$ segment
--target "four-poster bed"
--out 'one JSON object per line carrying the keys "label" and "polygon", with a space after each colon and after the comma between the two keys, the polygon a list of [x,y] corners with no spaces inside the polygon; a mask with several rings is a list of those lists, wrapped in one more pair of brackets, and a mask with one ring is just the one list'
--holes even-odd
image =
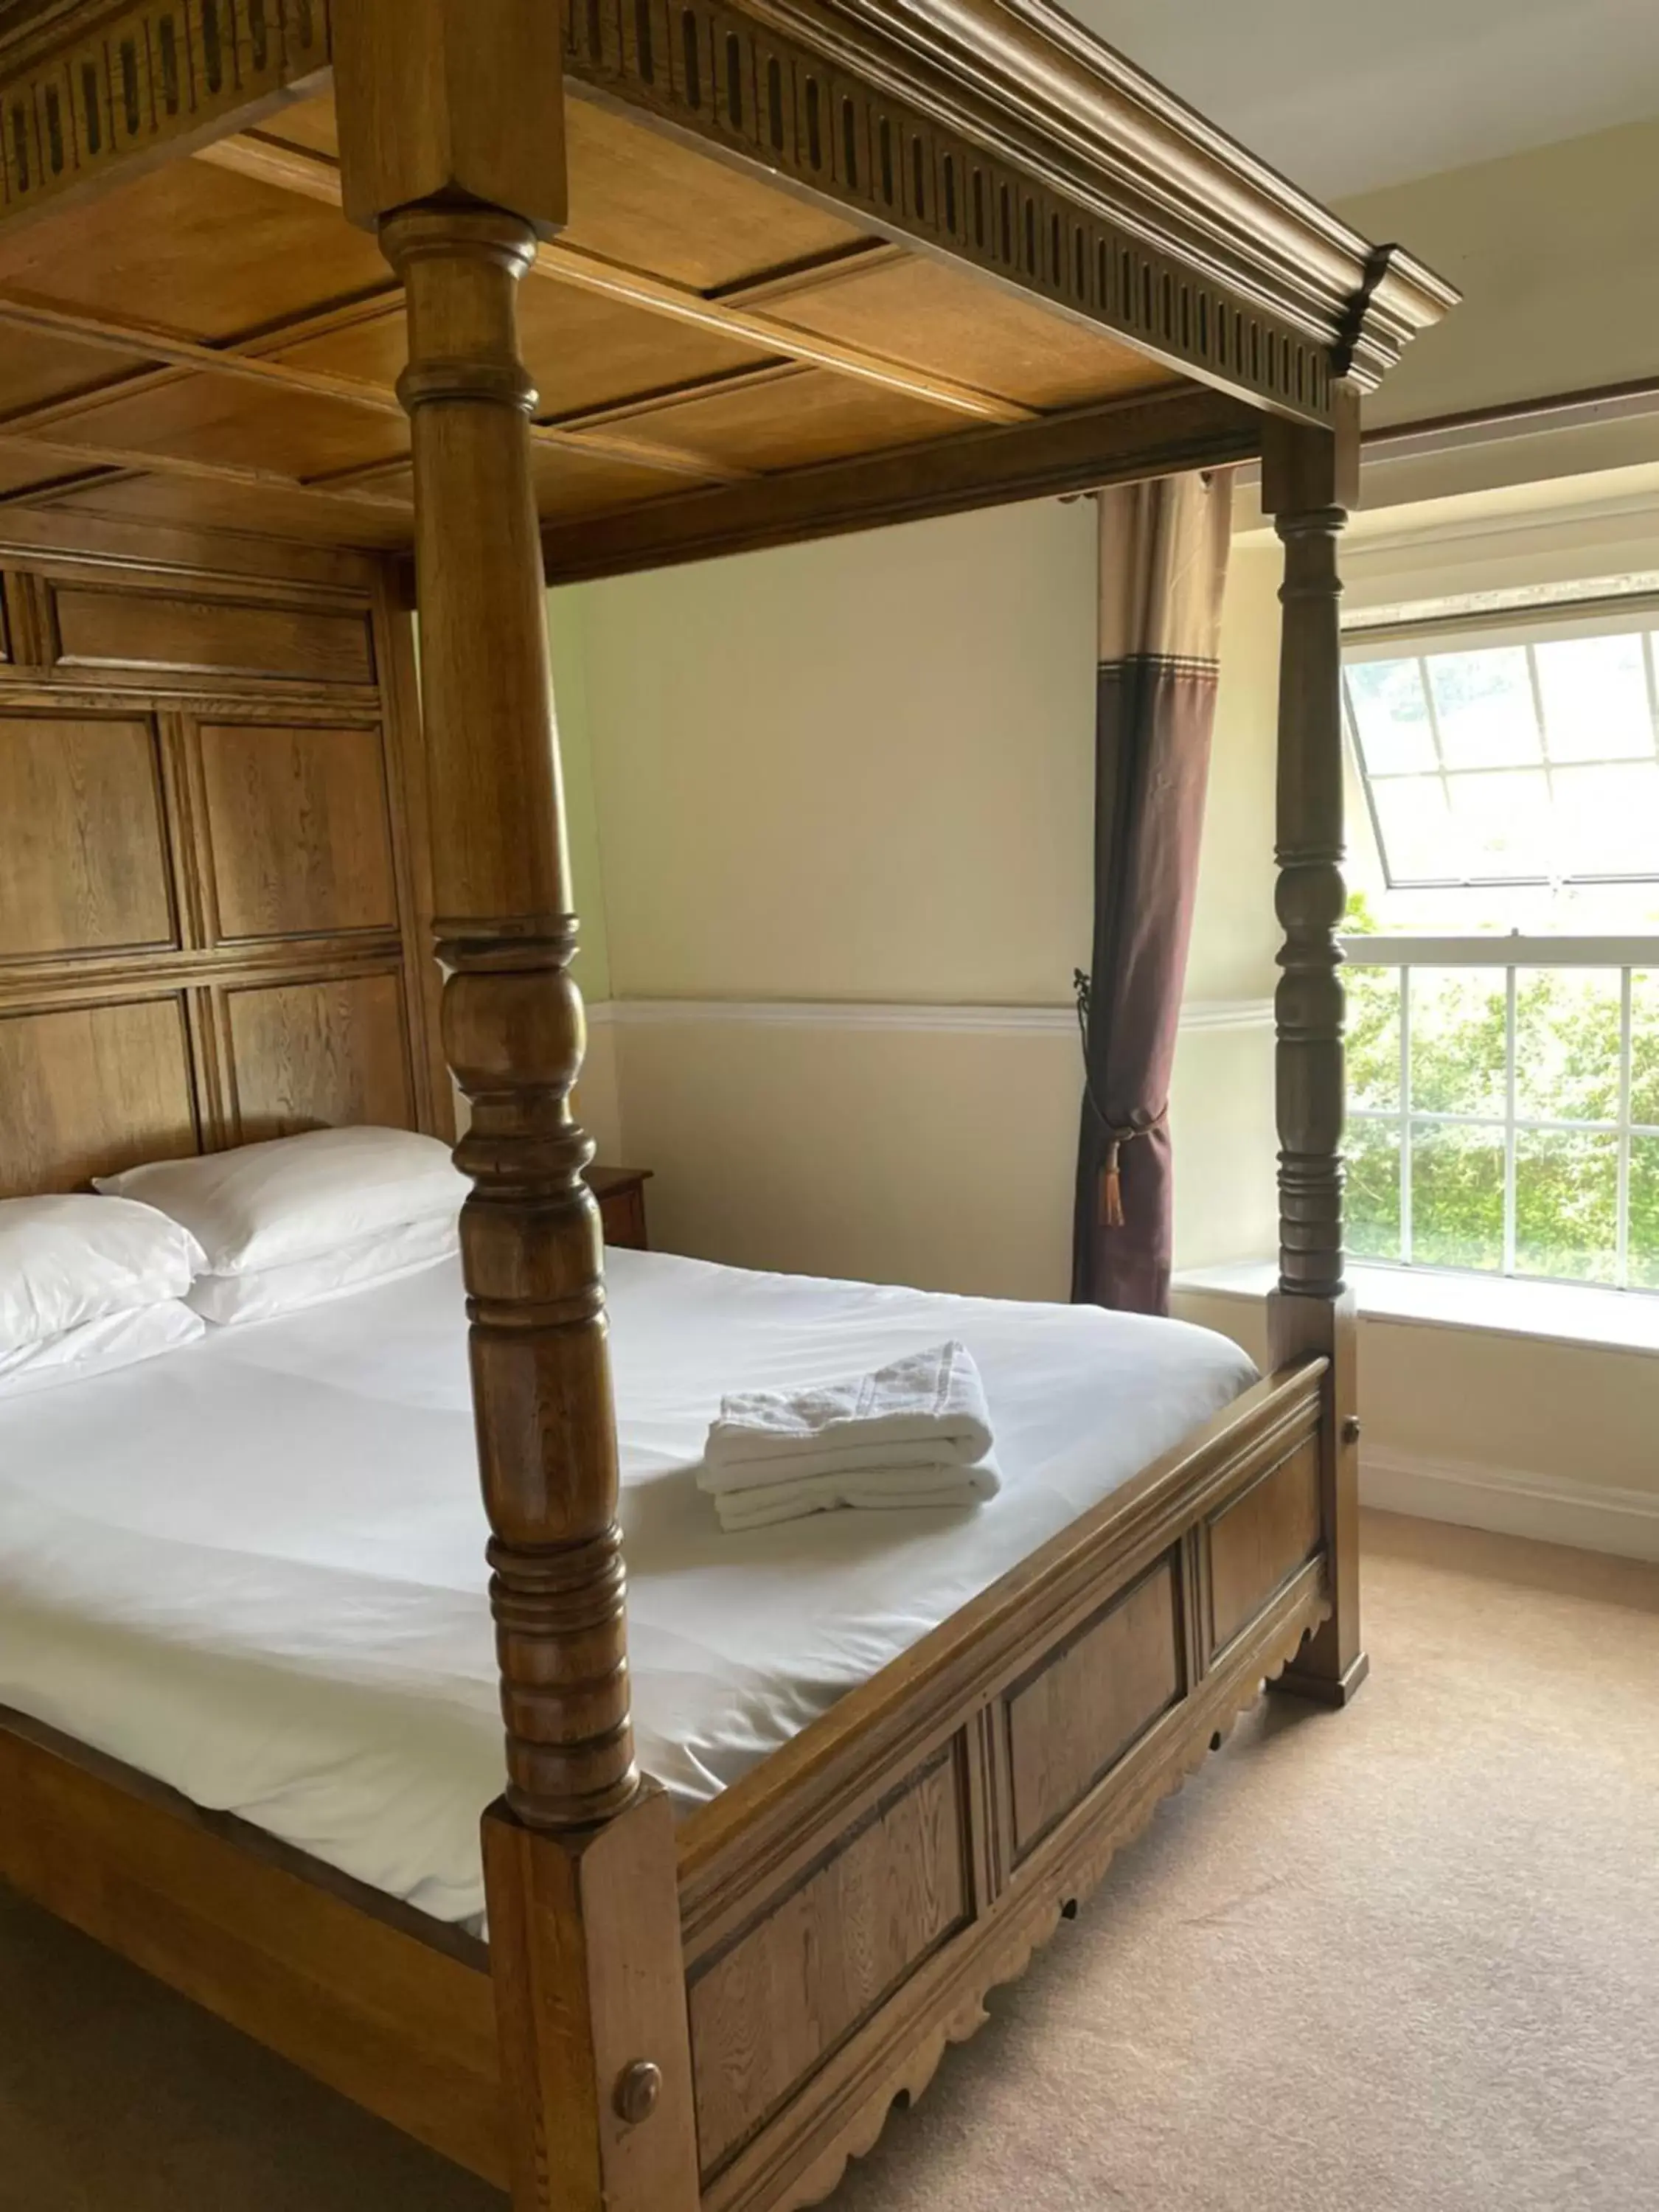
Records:
{"label": "four-poster bed", "polygon": [[[532,2207],[672,2212],[813,2202],[1013,1972],[1268,1675],[1335,1705],[1360,1680],[1352,1334],[1341,1257],[1340,759],[1335,542],[1352,494],[1358,398],[1453,295],[1395,248],[1372,249],[1038,0],[29,0],[0,7],[0,772],[17,865],[0,900],[0,1195],[68,1189],[116,1166],[325,1122],[447,1128],[446,1064],[470,1103],[464,1247],[507,1747],[507,1796],[484,1816],[487,1948],[17,1715],[0,1725],[0,1875]],[[1272,1318],[1275,1371],[682,1824],[633,1759],[599,1224],[568,1103],[583,1044],[544,628],[544,585],[1257,456],[1286,554],[1279,817],[1282,1278]],[[413,550],[423,745],[407,617]]]}

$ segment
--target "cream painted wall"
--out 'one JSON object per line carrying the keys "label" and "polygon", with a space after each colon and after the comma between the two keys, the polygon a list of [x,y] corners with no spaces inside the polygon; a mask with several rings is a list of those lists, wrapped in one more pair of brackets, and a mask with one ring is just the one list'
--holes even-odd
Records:
{"label": "cream painted wall", "polygon": [[1647,377],[1659,372],[1659,198],[1644,183],[1659,170],[1659,118],[1434,176],[1342,202],[1338,211],[1371,239],[1399,239],[1464,292],[1464,304],[1413,347],[1367,410],[1368,422],[1398,422]]}
{"label": "cream painted wall", "polygon": [[[560,666],[580,653],[580,744],[590,747],[610,981],[622,1014],[636,1001],[697,1001],[697,1018],[596,1025],[583,1111],[606,1115],[632,1159],[656,1169],[652,1218],[665,1245],[736,1261],[1034,1297],[1066,1295],[1079,1070],[1075,1037],[1065,1029],[968,1033],[859,1026],[858,1006],[1063,1007],[1090,941],[1094,666],[1094,509],[1048,502],[555,595]],[[1212,805],[1189,995],[1255,1007],[1255,1026],[1183,1035],[1171,1112],[1181,1163],[1177,1227],[1182,1260],[1194,1265],[1259,1251],[1272,1231],[1271,1038],[1259,1011],[1274,981],[1271,860],[1276,557],[1242,555],[1229,597]],[[760,1025],[719,1019],[717,1000],[846,1006],[843,1026]]]}
{"label": "cream painted wall", "polygon": [[581,924],[580,944],[571,970],[587,1000],[602,1002],[611,996],[605,876],[600,854],[599,815],[594,785],[583,632],[574,594],[550,592],[547,599],[549,641],[574,899]]}
{"label": "cream painted wall", "polygon": [[[1066,1030],[964,1034],[921,1027],[765,1024],[699,1009],[695,1018],[622,1023],[595,1036],[616,1049],[629,1156],[656,1170],[649,1200],[653,1240],[663,1248],[736,1264],[1014,1297],[1064,1299],[1069,1293],[1071,1206],[1078,1120],[1078,1048]],[[1267,1030],[1200,1030],[1182,1038],[1172,1115],[1178,1162],[1176,1241],[1184,1263],[1196,1265],[1260,1255],[1273,1237],[1272,1072]]]}
{"label": "cream painted wall", "polygon": [[1221,669],[1197,905],[1186,982],[1188,1000],[1261,1000],[1270,996],[1276,982],[1279,936],[1273,905],[1280,554],[1276,540],[1234,545],[1230,564],[1219,650]]}
{"label": "cream painted wall", "polygon": [[1356,612],[1498,591],[1580,589],[1589,580],[1659,575],[1659,463],[1552,480],[1547,485],[1495,488],[1482,493],[1384,508],[1355,517],[1344,548],[1345,609]]}
{"label": "cream painted wall", "polygon": [[[574,902],[582,928],[572,973],[587,1004],[603,1006],[611,995],[605,880],[600,853],[599,816],[594,791],[583,639],[579,610],[572,593],[548,594],[548,628]],[[614,1037],[608,1027],[590,1026],[581,1079],[574,1100],[576,1114],[598,1146],[601,1159],[620,1163],[627,1154],[622,1121],[620,1078]]]}
{"label": "cream painted wall", "polygon": [[[1276,543],[1232,549],[1219,649],[1221,670],[1197,902],[1187,976],[1188,1006],[1267,1005],[1278,981],[1279,928],[1273,904],[1279,653],[1279,550]],[[1177,1266],[1198,1267],[1272,1250],[1277,1237],[1273,1036],[1264,1018],[1248,1030],[1188,1029],[1180,1041],[1171,1103],[1171,1127],[1176,1157],[1176,1252]]]}
{"label": "cream painted wall", "polygon": [[586,587],[582,612],[614,989],[626,997],[815,998],[1029,1003],[1061,1001],[1088,944],[1094,586],[1091,507],[1050,502]]}
{"label": "cream painted wall", "polygon": [[1077,1120],[1076,1048],[1067,1036],[770,1027],[714,1020],[619,1030],[629,1143],[640,1161],[658,1170],[649,1196],[653,1238],[665,1247],[742,1265],[1019,1297],[1063,1298],[1069,1284],[1069,1218]]}
{"label": "cream painted wall", "polygon": [[[1648,1352],[1372,1317],[1360,1321],[1359,1373],[1362,1480],[1411,1479],[1413,1510],[1651,1557],[1659,1553],[1659,1358]],[[1265,1308],[1260,1300],[1184,1291],[1174,1301],[1177,1316],[1231,1337],[1261,1364],[1267,1357]],[[1544,1492],[1545,1510],[1528,1511],[1529,1490]],[[1593,1509],[1587,1523],[1574,1504],[1580,1498]]]}

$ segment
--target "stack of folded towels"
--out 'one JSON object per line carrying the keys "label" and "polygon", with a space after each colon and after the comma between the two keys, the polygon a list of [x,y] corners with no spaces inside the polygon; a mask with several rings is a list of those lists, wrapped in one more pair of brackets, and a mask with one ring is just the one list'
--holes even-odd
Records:
{"label": "stack of folded towels", "polygon": [[714,1498],[721,1525],[727,1532],[759,1528],[842,1507],[891,1509],[972,1504],[995,1496],[1000,1486],[984,1389],[975,1362],[961,1342],[933,1346],[868,1374],[793,1390],[750,1392],[726,1396],[710,1429],[698,1486]]}

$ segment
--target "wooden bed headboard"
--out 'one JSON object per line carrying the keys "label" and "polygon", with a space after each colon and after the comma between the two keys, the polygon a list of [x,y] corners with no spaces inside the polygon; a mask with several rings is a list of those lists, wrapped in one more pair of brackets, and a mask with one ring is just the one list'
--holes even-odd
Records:
{"label": "wooden bed headboard", "polygon": [[406,622],[371,560],[261,547],[262,574],[202,573],[5,546],[0,538],[0,818],[6,824],[6,866],[0,873],[0,1197],[76,1188],[95,1172],[324,1125],[367,1121],[451,1133],[450,1089],[437,1062],[423,796]]}

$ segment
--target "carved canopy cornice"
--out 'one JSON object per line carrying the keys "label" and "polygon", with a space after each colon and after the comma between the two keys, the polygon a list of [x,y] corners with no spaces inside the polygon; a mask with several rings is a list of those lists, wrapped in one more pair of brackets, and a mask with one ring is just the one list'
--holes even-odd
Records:
{"label": "carved canopy cornice", "polygon": [[[1303,419],[1329,420],[1335,380],[1372,389],[1412,337],[1455,304],[1453,289],[1397,248],[1376,248],[1044,0],[565,0],[567,70],[574,91],[653,116],[676,131],[846,211],[862,225],[958,262],[1207,381]],[[325,0],[0,0],[0,220],[143,159],[228,131],[327,67],[332,56]]]}
{"label": "carved canopy cornice", "polygon": [[215,125],[233,129],[329,65],[328,0],[32,0],[0,1],[0,220],[11,219],[215,134]]}
{"label": "carved canopy cornice", "polygon": [[1296,415],[1327,419],[1336,376],[1371,390],[1412,337],[1456,303],[1455,290],[1398,248],[1377,249],[1043,0],[571,0],[567,25],[567,67],[573,82],[639,107],[849,210],[882,230],[920,243],[1119,334],[1170,362]]}
{"label": "carved canopy cornice", "polygon": [[[943,54],[946,74],[966,74],[981,94],[1070,153],[1096,182],[1109,179],[1115,220],[1176,253],[1352,356],[1341,370],[1369,390],[1395,362],[1411,337],[1439,319],[1459,300],[1457,291],[1398,246],[1376,247],[1048,0],[835,0],[836,5],[897,27],[920,25],[920,35],[906,33],[923,53]],[[1387,283],[1373,263],[1387,256]]]}
{"label": "carved canopy cornice", "polygon": [[48,27],[57,20],[78,11],[85,13],[84,0],[0,0],[0,52],[21,42],[23,33]]}

